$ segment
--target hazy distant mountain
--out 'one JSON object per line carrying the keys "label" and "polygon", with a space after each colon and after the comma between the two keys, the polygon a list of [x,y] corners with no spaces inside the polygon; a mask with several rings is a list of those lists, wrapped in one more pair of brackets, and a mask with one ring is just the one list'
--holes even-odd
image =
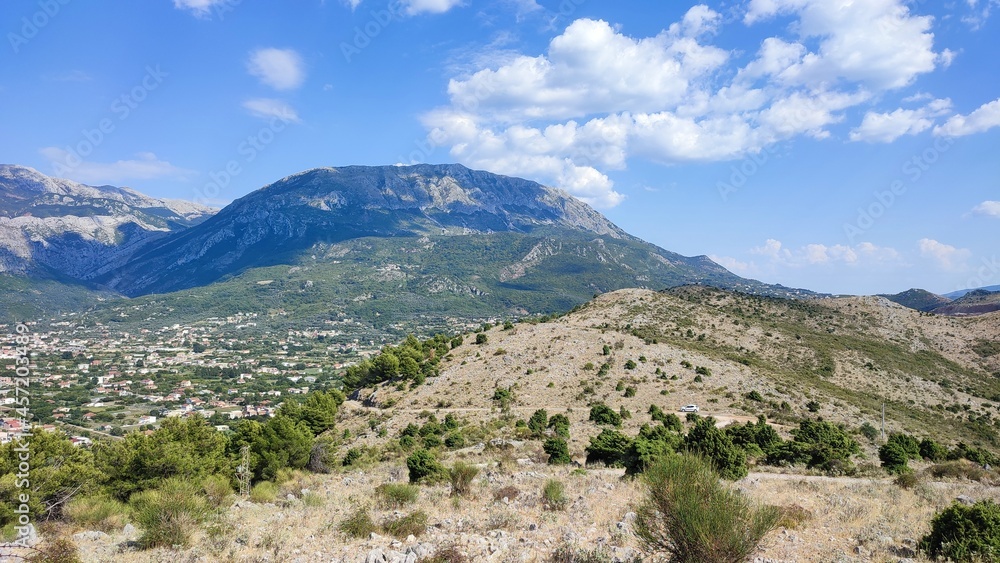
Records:
{"label": "hazy distant mountain", "polygon": [[920,311],[929,312],[950,303],[951,299],[938,295],[922,289],[915,289],[915,288],[893,295],[882,295],[880,296],[906,307]]}
{"label": "hazy distant mountain", "polygon": [[1000,291],[991,291],[984,289],[979,289],[970,291],[948,304],[933,310],[934,314],[940,314],[956,316],[968,316],[984,314],[1000,310]]}
{"label": "hazy distant mountain", "polygon": [[124,263],[135,250],[150,240],[198,224],[217,210],[184,201],[152,198],[127,188],[107,186],[88,186],[67,180],[51,178],[29,168],[11,165],[0,165],[0,273],[50,277],[58,279],[89,280]]}
{"label": "hazy distant mountain", "polygon": [[952,299],[957,299],[964,296],[969,293],[978,289],[989,291],[1000,291],[1000,285],[993,285],[979,288],[965,289],[943,294],[943,296]]}

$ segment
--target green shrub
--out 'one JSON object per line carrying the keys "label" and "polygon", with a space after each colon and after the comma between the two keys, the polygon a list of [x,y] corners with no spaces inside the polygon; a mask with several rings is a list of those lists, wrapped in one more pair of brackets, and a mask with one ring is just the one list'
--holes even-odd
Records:
{"label": "green shrub", "polygon": [[908,490],[913,488],[919,483],[919,479],[915,473],[911,470],[899,472],[897,476],[894,480],[894,483],[901,488]]}
{"label": "green shrub", "polygon": [[415,502],[419,494],[419,487],[415,485],[399,483],[384,483],[376,487],[375,492],[378,505],[383,508],[390,509],[394,509],[399,508],[407,504]]}
{"label": "green shrub", "polygon": [[908,456],[903,446],[897,442],[890,441],[880,447],[878,452],[882,466],[887,472],[895,474],[900,474],[908,471]]}
{"label": "green shrub", "polygon": [[108,532],[121,529],[128,521],[128,507],[116,499],[102,494],[88,496],[76,497],[69,501],[64,510],[64,515],[69,522],[87,529]]}
{"label": "green shrub", "polygon": [[813,400],[806,403],[806,407],[808,411],[814,413],[819,411],[821,407],[820,403],[814,400]]}
{"label": "green shrub", "polygon": [[590,408],[589,420],[594,422],[599,425],[608,425],[620,427],[622,423],[622,419],[620,415],[604,403],[596,403]]}
{"label": "green shrub", "polygon": [[442,480],[447,474],[446,470],[431,452],[423,449],[415,451],[406,460],[409,476],[410,483],[429,482],[434,482]]}
{"label": "green shrub", "polygon": [[699,454],[717,470],[724,479],[737,480],[747,475],[748,471],[745,451],[734,444],[726,432],[716,427],[715,418],[707,417],[698,421],[690,430],[684,440],[684,445],[688,451]]}
{"label": "green shrub", "polygon": [[763,402],[764,400],[763,396],[756,390],[753,390],[746,394],[746,398],[749,400],[759,402]]}
{"label": "green shrub", "polygon": [[947,456],[948,452],[946,448],[940,444],[928,438],[924,438],[919,445],[919,453],[921,458],[931,461],[936,462],[944,460]]}
{"label": "green shrub", "polygon": [[138,543],[144,548],[188,546],[191,536],[198,526],[209,514],[209,507],[205,497],[200,495],[199,487],[188,479],[173,477],[162,482],[160,487],[134,494],[129,501],[134,520],[143,531]]}
{"label": "green shrub", "polygon": [[250,492],[250,501],[257,503],[272,503],[277,499],[278,489],[277,485],[270,481],[261,481],[253,486]]}
{"label": "green shrub", "polygon": [[567,439],[569,438],[569,434],[570,420],[563,414],[556,414],[549,418],[548,424],[547,426],[553,430],[557,436]]}
{"label": "green shrub", "polygon": [[233,490],[229,479],[221,475],[213,475],[205,478],[202,483],[202,489],[208,500],[211,506],[223,506],[228,505],[232,498]]}
{"label": "green shrub", "polygon": [[624,467],[627,453],[633,442],[629,437],[618,431],[604,428],[599,435],[590,438],[589,444],[585,449],[587,454],[586,463],[590,464],[600,462],[612,467]]}
{"label": "green shrub", "polygon": [[565,486],[561,481],[554,479],[548,479],[542,487],[542,497],[545,509],[550,510],[563,510],[567,506],[568,502],[565,492]]}
{"label": "green shrub", "polygon": [[373,521],[367,507],[360,506],[352,513],[338,524],[338,529],[350,537],[359,538],[368,538],[371,533],[378,531],[378,528]]}
{"label": "green shrub", "polygon": [[795,437],[793,441],[785,442],[773,447],[767,454],[767,463],[771,465],[793,465],[803,463],[810,468],[818,468],[831,473],[843,473],[850,469],[850,458],[860,451],[859,444],[840,427],[826,421],[814,421],[806,420],[801,422],[798,429],[792,431]]}
{"label": "green shrub", "polygon": [[997,561],[1000,556],[1000,506],[991,500],[984,500],[968,506],[956,502],[935,516],[931,523],[931,532],[921,540],[920,545],[931,557],[949,559],[958,562],[981,561]]}
{"label": "green shrub", "polygon": [[537,436],[543,433],[548,424],[548,417],[546,409],[538,409],[532,414],[527,423],[527,426],[533,434]]}
{"label": "green shrub", "polygon": [[630,398],[635,396],[638,389],[634,386],[629,386],[625,388],[624,397],[626,398]]}
{"label": "green shrub", "polygon": [[473,465],[464,463],[459,461],[455,463],[449,471],[449,478],[452,488],[452,495],[464,497],[468,495],[471,491],[473,479],[479,474],[479,468]]}
{"label": "green shrub", "polygon": [[488,336],[484,333],[478,333],[476,336],[475,343],[478,345],[485,345],[488,341]]}
{"label": "green shrub", "polygon": [[627,360],[623,367],[627,370],[634,370],[637,366],[636,362],[630,359],[631,360]]}
{"label": "green shrub", "polygon": [[397,538],[402,539],[410,535],[419,536],[426,532],[428,516],[425,512],[418,510],[408,515],[397,518],[391,518],[383,522],[382,529],[387,533]]}
{"label": "green shrub", "polygon": [[543,450],[548,456],[547,463],[553,465],[564,465],[572,462],[569,452],[567,443],[562,437],[553,437],[546,440],[543,444]]}
{"label": "green shrub", "polygon": [[976,464],[965,460],[954,460],[936,464],[930,467],[927,471],[933,476],[939,479],[943,478],[966,479],[974,481],[980,481],[986,476],[986,472],[983,468]]}
{"label": "green shrub", "polygon": [[661,457],[673,453],[681,446],[682,440],[681,436],[663,426],[653,426],[643,425],[640,429],[639,433],[632,441],[625,455],[626,474],[631,475],[641,473],[649,465]]}
{"label": "green shrub", "polygon": [[464,447],[466,443],[464,436],[459,432],[454,432],[446,436],[444,440],[444,445],[451,449],[456,449]]}
{"label": "green shrub", "polygon": [[873,443],[880,435],[880,431],[874,426],[868,422],[864,422],[859,428],[860,433],[866,438]]}
{"label": "green shrub", "polygon": [[662,458],[648,468],[643,475],[644,499],[636,511],[635,531],[641,542],[651,551],[667,554],[673,563],[734,562],[746,561],[758,548],[763,537],[776,526],[781,517],[781,510],[771,506],[758,507],[742,493],[722,485],[708,461],[692,455],[672,455]]}

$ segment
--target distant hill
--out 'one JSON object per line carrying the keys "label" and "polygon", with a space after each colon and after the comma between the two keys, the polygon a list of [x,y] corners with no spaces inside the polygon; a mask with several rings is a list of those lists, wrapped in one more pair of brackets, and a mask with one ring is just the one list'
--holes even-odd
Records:
{"label": "distant hill", "polygon": [[922,289],[912,289],[893,295],[879,295],[891,301],[912,309],[925,312],[929,312],[946,305],[950,303],[951,299],[938,295]]}
{"label": "distant hill", "polygon": [[1000,285],[993,285],[980,288],[969,289],[965,289],[943,294],[943,296],[952,299],[957,299],[964,296],[970,292],[976,289],[980,289],[988,291],[1000,291]]}
{"label": "distant hill", "polygon": [[67,268],[61,281],[94,283],[132,298],[80,304],[97,320],[120,322],[186,321],[241,312],[262,314],[279,322],[323,322],[346,318],[363,321],[372,337],[437,326],[438,330],[469,320],[565,311],[600,293],[631,287],[659,289],[689,284],[701,284],[758,294],[811,298],[812,292],[770,285],[737,276],[705,256],[685,257],[632,237],[589,206],[562,191],[522,179],[471,170],[459,165],[396,166],[323,168],[295,174],[244,196],[205,220],[141,238],[129,246],[107,246],[103,255],[95,250],[91,267]]}
{"label": "distant hill", "polygon": [[89,186],[62,179],[51,178],[29,168],[11,165],[0,165],[0,273],[66,280],[77,282],[89,280],[126,262],[133,252],[151,240],[195,225],[213,214],[217,210],[189,202],[151,198],[128,188],[108,186]]}
{"label": "distant hill", "polygon": [[955,316],[968,316],[985,314],[996,311],[1000,311],[1000,291],[991,291],[984,289],[977,289],[969,292],[948,304],[933,310],[934,314],[939,314]]}

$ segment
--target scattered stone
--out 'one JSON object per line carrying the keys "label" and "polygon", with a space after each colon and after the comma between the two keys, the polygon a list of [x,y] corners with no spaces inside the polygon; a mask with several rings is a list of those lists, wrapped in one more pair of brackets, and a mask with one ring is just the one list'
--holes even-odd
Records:
{"label": "scattered stone", "polygon": [[103,539],[109,536],[106,533],[98,531],[86,531],[73,534],[72,538],[75,541],[94,541]]}
{"label": "scattered stone", "polygon": [[122,532],[123,535],[130,538],[135,536],[137,533],[137,529],[131,523],[124,525]]}
{"label": "scattered stone", "polygon": [[966,505],[972,505],[976,502],[970,497],[965,495],[959,495],[955,500],[960,503]]}

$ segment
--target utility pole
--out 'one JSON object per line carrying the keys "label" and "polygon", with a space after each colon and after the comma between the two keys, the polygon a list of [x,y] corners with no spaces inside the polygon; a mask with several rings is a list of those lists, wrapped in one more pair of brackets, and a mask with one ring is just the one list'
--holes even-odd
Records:
{"label": "utility pole", "polygon": [[882,405],[881,428],[881,438],[884,443],[885,441],[885,404],[883,401]]}
{"label": "utility pole", "polygon": [[239,486],[239,494],[244,498],[249,497],[250,491],[250,486],[252,474],[250,470],[250,452],[248,444],[241,447],[241,462],[236,471],[236,476]]}

